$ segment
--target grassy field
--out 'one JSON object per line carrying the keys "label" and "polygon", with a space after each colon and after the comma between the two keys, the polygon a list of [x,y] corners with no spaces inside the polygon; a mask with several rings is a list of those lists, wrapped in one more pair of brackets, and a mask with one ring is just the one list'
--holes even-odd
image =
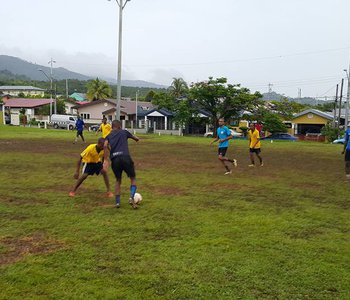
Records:
{"label": "grassy field", "polygon": [[[85,181],[74,199],[68,197],[68,193],[74,183],[73,177],[76,162],[85,145],[81,143],[73,144],[74,133],[62,130],[50,130],[0,126],[0,299],[350,299],[350,183],[344,180],[343,158],[340,154],[342,146],[301,142],[285,142],[263,143],[264,167],[248,169],[247,141],[233,141],[227,154],[237,157],[239,165],[231,176],[223,176],[224,170],[216,158],[216,146],[209,146],[209,139],[201,138],[144,135],[139,143],[129,142],[138,175],[138,190],[145,200],[138,210],[132,210],[127,203],[129,183],[126,177],[123,182],[122,207],[118,210],[113,207],[114,200],[106,198],[103,179],[95,176]],[[96,142],[96,136],[86,132],[87,142]],[[111,171],[110,180],[115,181]]]}

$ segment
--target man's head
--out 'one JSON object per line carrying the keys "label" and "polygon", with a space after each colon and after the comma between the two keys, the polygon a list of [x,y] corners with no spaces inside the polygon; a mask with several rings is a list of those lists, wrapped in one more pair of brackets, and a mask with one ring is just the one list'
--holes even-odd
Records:
{"label": "man's head", "polygon": [[104,146],[105,139],[103,138],[99,138],[97,144],[97,148],[100,150],[102,150]]}
{"label": "man's head", "polygon": [[255,129],[255,124],[253,123],[251,123],[250,126],[249,126],[251,131],[254,131]]}
{"label": "man's head", "polygon": [[106,116],[105,118],[104,116],[102,120],[103,124],[106,124],[107,120]]}
{"label": "man's head", "polygon": [[219,127],[221,127],[225,125],[225,121],[224,118],[220,118],[218,121]]}
{"label": "man's head", "polygon": [[79,114],[77,117],[78,120],[81,118]]}
{"label": "man's head", "polygon": [[112,122],[112,129],[120,129],[121,127],[121,122],[119,120],[115,120],[113,121]]}

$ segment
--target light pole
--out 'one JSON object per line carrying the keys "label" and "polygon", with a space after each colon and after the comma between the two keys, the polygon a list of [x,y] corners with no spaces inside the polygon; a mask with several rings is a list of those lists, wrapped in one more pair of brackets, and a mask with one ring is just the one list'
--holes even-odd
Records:
{"label": "light pole", "polygon": [[348,122],[349,124],[349,119],[350,99],[350,86],[349,73],[347,69],[344,69],[345,73],[346,72],[348,84],[347,91],[347,103],[345,109],[345,129],[346,131],[349,127]]}
{"label": "light pole", "polygon": [[[122,50],[122,16],[123,10],[127,3],[128,2],[132,0],[125,0],[125,4],[123,0],[116,0],[119,10],[119,22],[118,43],[118,57],[117,78],[117,94],[116,115],[116,119],[120,121],[120,112],[121,92],[121,70]],[[112,0],[107,0],[110,1]]]}
{"label": "light pole", "polygon": [[[46,73],[46,72],[41,69],[38,69],[38,71],[42,72],[48,79],[50,82],[50,114],[49,112],[50,116],[50,120],[51,122],[52,108],[52,77],[49,77]],[[55,108],[55,114],[56,112],[56,106]]]}
{"label": "light pole", "polygon": [[137,90],[136,93],[136,113],[135,120],[136,118],[135,127],[138,128],[138,98],[139,90]]}

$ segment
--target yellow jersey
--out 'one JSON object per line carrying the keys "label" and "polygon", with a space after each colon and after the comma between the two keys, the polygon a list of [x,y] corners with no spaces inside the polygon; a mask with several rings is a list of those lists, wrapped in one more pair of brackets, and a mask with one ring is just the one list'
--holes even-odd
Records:
{"label": "yellow jersey", "polygon": [[112,128],[110,124],[106,123],[107,124],[102,123],[99,128],[99,129],[102,133],[102,137],[104,138],[111,132]]}
{"label": "yellow jersey", "polygon": [[248,135],[250,140],[250,144],[249,147],[254,149],[258,149],[261,148],[260,137],[259,131],[256,128],[253,132],[250,130],[248,131]]}
{"label": "yellow jersey", "polygon": [[98,145],[96,144],[91,144],[80,154],[82,159],[82,162],[85,163],[95,163],[102,162],[103,157],[104,155],[104,151],[102,150],[99,152],[97,152],[96,146]]}

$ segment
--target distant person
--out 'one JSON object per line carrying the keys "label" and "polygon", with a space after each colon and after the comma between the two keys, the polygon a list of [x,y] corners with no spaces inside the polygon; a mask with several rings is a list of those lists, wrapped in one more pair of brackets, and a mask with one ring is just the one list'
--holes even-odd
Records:
{"label": "distant person", "polygon": [[220,118],[218,121],[217,136],[213,141],[212,140],[210,144],[211,146],[214,142],[219,141],[218,150],[218,158],[219,160],[223,165],[226,170],[225,174],[223,175],[228,175],[232,173],[232,169],[227,165],[227,161],[228,162],[232,164],[236,167],[237,167],[237,160],[235,159],[230,159],[226,157],[225,157],[227,150],[229,146],[229,140],[233,138],[233,137],[230,130],[225,126],[225,122],[223,118]]}
{"label": "distant person", "polygon": [[345,170],[346,178],[349,179],[350,179],[350,128],[348,128],[345,133],[344,138],[344,148],[342,152],[343,155],[345,152]]}
{"label": "distant person", "polygon": [[84,121],[82,120],[80,116],[78,116],[76,122],[75,127],[76,125],[77,134],[76,132],[76,137],[74,143],[76,143],[78,139],[79,135],[84,143],[85,143],[85,138],[84,140],[83,132],[85,125]]}
{"label": "distant person", "polygon": [[121,122],[118,120],[114,120],[112,123],[112,130],[105,140],[104,145],[104,159],[103,168],[105,172],[107,172],[110,162],[116,179],[115,190],[116,204],[116,208],[120,208],[120,200],[122,177],[122,172],[124,171],[130,179],[130,194],[129,203],[134,209],[137,208],[137,204],[134,203],[134,196],[136,192],[137,188],[136,183],[136,174],[135,170],[134,163],[130,155],[128,145],[128,138],[132,139],[137,142],[139,141],[139,138],[133,135],[129,131],[121,129]]}
{"label": "distant person", "polygon": [[[80,157],[77,163],[76,171],[74,177],[77,181],[73,189],[69,194],[70,197],[74,197],[78,188],[86,178],[90,175],[94,175],[94,174],[98,175],[101,173],[103,176],[104,180],[107,190],[107,197],[113,197],[113,193],[110,191],[110,187],[108,175],[103,169],[103,165],[102,163],[104,155],[103,147],[105,139],[99,137],[97,144],[92,144],[87,147],[80,155]],[[79,172],[82,164],[82,174],[79,178]]]}
{"label": "distant person", "polygon": [[102,132],[102,137],[105,138],[106,138],[106,137],[112,130],[111,124],[107,123],[107,118],[103,117],[102,122],[102,123],[96,133],[97,136],[98,132]]}
{"label": "distant person", "polygon": [[261,137],[262,135],[263,129],[263,125],[260,121],[258,122],[257,122],[255,126],[258,131]]}
{"label": "distant person", "polygon": [[255,124],[251,123],[250,125],[250,129],[248,130],[249,146],[249,151],[251,163],[249,166],[250,167],[255,167],[254,154],[257,156],[260,162],[260,166],[262,167],[263,165],[263,161],[261,155],[260,156],[261,151],[260,134],[258,130],[256,128]]}

